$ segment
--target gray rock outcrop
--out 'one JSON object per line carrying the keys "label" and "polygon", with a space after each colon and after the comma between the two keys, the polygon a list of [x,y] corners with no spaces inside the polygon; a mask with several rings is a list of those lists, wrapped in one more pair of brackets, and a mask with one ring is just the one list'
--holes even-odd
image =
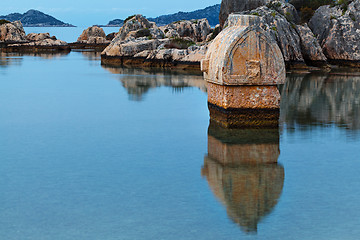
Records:
{"label": "gray rock outcrop", "polygon": [[53,36],[51,37],[49,33],[29,33],[26,37],[27,40],[32,41],[39,41],[47,39],[50,39],[57,40],[55,36]]}
{"label": "gray rock outcrop", "polygon": [[[50,34],[48,33],[29,33],[26,37],[29,42],[27,43],[22,43],[17,45],[26,46],[44,46],[48,47],[55,46],[66,46],[67,44],[65,41],[59,40],[54,36],[50,36]],[[15,45],[9,45],[12,46],[17,46]]]}
{"label": "gray rock outcrop", "polygon": [[112,42],[102,53],[102,55],[111,56],[128,57],[132,57],[139,53],[143,52],[144,51],[153,50],[157,49],[160,45],[167,43],[168,43],[168,40],[156,39],[148,39],[145,37],[140,38],[136,39],[131,37],[126,40],[128,41],[120,41]]}
{"label": "gray rock outcrop", "polygon": [[14,21],[16,22],[7,23],[0,25],[0,42],[23,42],[27,41],[25,32],[22,25],[20,21]]}
{"label": "gray rock outcrop", "polygon": [[60,40],[49,38],[45,39],[40,40],[24,43],[9,44],[8,47],[46,47],[50,48],[53,47],[58,47],[60,46],[67,47],[67,42]]}
{"label": "gray rock outcrop", "polygon": [[164,37],[164,33],[158,28],[154,22],[149,22],[146,18],[139,14],[135,15],[126,21],[122,27],[120,28],[119,32],[114,40],[118,41],[122,41],[129,37],[136,37],[134,38],[142,37],[146,37],[155,39],[159,39]]}
{"label": "gray rock outcrop", "polygon": [[187,37],[191,38],[194,42],[201,42],[206,40],[206,38],[211,31],[211,28],[207,19],[203,18],[205,19],[191,20],[185,20],[174,22],[165,26],[160,28],[165,34],[165,36],[169,38],[174,37],[180,37],[182,38]]}
{"label": "gray rock outcrop", "polygon": [[296,29],[300,38],[300,45],[303,57],[305,61],[311,61],[315,63],[315,62],[320,61],[325,62],[327,59],[323,53],[321,48],[314,35],[310,29],[307,24],[303,25],[298,25],[297,24]]}
{"label": "gray rock outcrop", "polygon": [[219,16],[220,26],[223,27],[225,22],[227,19],[228,15],[232,13],[246,11],[254,9],[264,5],[271,0],[222,0],[221,5],[220,14]]}
{"label": "gray rock outcrop", "polygon": [[332,7],[328,6],[323,6],[317,9],[313,17],[309,20],[309,25],[313,32],[316,36],[321,46],[326,57],[331,60],[350,61],[360,62],[360,0],[355,0],[346,7],[341,5]]}
{"label": "gray rock outcrop", "polygon": [[[256,15],[261,17],[261,25],[270,35],[274,39],[275,39],[282,52],[285,62],[289,64],[299,63],[303,64],[306,62],[310,63],[325,64],[326,58],[323,53],[319,44],[307,25],[297,25],[299,18],[296,10],[294,6],[288,3],[285,3],[281,1],[272,1],[264,6],[248,11],[240,12],[243,14],[247,14]],[[227,24],[226,22],[224,28]]]}
{"label": "gray rock outcrop", "polygon": [[110,43],[110,41],[106,39],[106,35],[103,29],[97,26],[92,26],[83,31],[82,33],[77,40],[78,43],[93,44],[101,44]]}
{"label": "gray rock outcrop", "polygon": [[26,35],[22,25],[20,21],[16,21],[14,22],[0,25],[0,44],[2,42],[1,51],[6,52],[49,52],[64,51],[68,51],[71,49],[66,42],[56,39],[56,37],[52,36],[48,33],[31,33]]}
{"label": "gray rock outcrop", "polygon": [[[205,57],[207,46],[205,41],[211,30],[208,21],[205,19],[186,21],[179,21],[160,28],[154,23],[150,22],[141,15],[135,15],[126,21],[110,44],[104,50],[101,55],[103,64],[109,63],[113,60],[118,63],[125,64],[124,61],[126,61],[126,65],[131,65],[131,63],[144,66],[154,66],[167,67],[173,64],[181,63],[193,65],[199,65],[201,60]],[[200,42],[197,46],[195,42]]]}
{"label": "gray rock outcrop", "polygon": [[192,63],[194,64],[200,62],[205,56],[208,47],[206,44],[202,46],[191,46],[186,49],[173,49],[175,48],[167,49],[159,48],[154,51],[149,52],[149,53],[146,57],[147,60],[160,60],[171,61],[187,63]]}

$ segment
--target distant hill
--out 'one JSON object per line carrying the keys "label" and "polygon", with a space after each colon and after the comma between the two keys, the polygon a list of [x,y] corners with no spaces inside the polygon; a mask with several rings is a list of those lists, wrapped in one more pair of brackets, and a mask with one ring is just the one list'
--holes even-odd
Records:
{"label": "distant hill", "polygon": [[116,19],[109,21],[108,24],[104,25],[97,25],[95,26],[102,27],[118,27],[123,25],[124,21],[125,20],[119,19]]}
{"label": "distant hill", "polygon": [[[148,18],[149,21],[152,21],[159,25],[166,25],[173,22],[181,20],[187,20],[196,19],[207,18],[208,20],[210,25],[214,26],[218,24],[219,24],[220,3],[215,5],[211,6],[198,10],[190,12],[179,12],[174,14],[164,15],[159,16],[155,18]],[[124,20],[119,19],[115,19],[111,21],[106,25],[97,25],[102,27],[119,26],[123,25]]]}
{"label": "distant hill", "polygon": [[12,13],[8,15],[2,16],[0,16],[0,19],[4,19],[10,21],[15,21],[20,20],[22,23],[24,27],[73,27],[73,25],[66,23],[63,22],[51,16],[39,11],[35,10],[30,10],[23,14],[17,13]]}
{"label": "distant hill", "polygon": [[152,21],[160,25],[164,25],[177,21],[182,20],[186,20],[197,19],[206,18],[209,22],[209,24],[214,26],[215,25],[219,24],[220,3],[215,5],[211,6],[198,10],[190,12],[179,12],[174,14],[164,15],[154,18],[148,18],[149,21]]}
{"label": "distant hill", "polygon": [[111,21],[108,21],[110,22],[106,25],[112,25],[116,26],[123,25],[124,21],[125,20],[119,19],[115,19]]}

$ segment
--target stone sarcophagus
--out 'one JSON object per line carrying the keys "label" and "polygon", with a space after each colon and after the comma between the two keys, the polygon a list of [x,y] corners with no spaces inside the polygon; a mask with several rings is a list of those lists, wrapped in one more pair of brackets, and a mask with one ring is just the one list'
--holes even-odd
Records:
{"label": "stone sarcophagus", "polygon": [[252,15],[247,15],[231,14],[228,19],[227,25],[223,31],[217,36],[209,47],[205,58],[201,63],[201,69],[204,73],[204,77],[208,84],[208,100],[210,113],[210,117],[215,121],[227,127],[236,127],[240,126],[253,127],[269,127],[278,125],[280,101],[280,94],[277,88],[277,84],[283,84],[285,80],[285,66],[282,54],[277,44],[260,26],[260,18]]}

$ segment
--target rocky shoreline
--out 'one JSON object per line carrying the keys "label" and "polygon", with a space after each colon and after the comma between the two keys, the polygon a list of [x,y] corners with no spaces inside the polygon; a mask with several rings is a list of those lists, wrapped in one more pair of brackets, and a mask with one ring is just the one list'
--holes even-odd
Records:
{"label": "rocky shoreline", "polygon": [[[106,35],[103,29],[95,25],[84,30],[75,43],[67,43],[45,33],[39,34],[25,34],[21,22],[17,21],[0,25],[0,51],[7,52],[49,52],[79,50],[91,50],[101,52],[101,63],[116,66],[124,66],[147,67],[190,70],[200,70],[200,62],[205,56],[208,46],[221,30],[231,23],[222,20],[222,25],[211,28],[207,19],[182,20],[163,26],[158,26],[141,15],[134,15],[125,20],[119,32]],[[308,24],[300,24],[298,13],[294,6],[284,1],[275,0],[269,0],[246,8],[241,8],[241,14],[255,15],[260,17],[261,26],[277,43],[283,55],[287,69],[330,68],[337,66],[360,67],[360,0],[353,0],[344,11],[340,5],[330,6],[323,6],[318,8]],[[239,0],[223,0],[226,7]],[[222,12],[221,19],[227,19],[227,15]],[[237,11],[227,7],[226,12]]]}
{"label": "rocky shoreline", "polygon": [[125,57],[111,56],[101,55],[101,65],[112,66],[137,67],[148,68],[163,68],[173,70],[182,70],[195,71],[201,74],[200,67],[200,62],[180,61],[173,61],[175,60],[170,61],[165,59],[148,59],[145,57]]}

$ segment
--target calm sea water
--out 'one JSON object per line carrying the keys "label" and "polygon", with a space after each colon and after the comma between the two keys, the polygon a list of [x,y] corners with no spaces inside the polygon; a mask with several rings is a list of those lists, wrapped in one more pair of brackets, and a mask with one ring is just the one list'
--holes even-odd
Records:
{"label": "calm sea water", "polygon": [[[48,33],[52,36],[56,36],[58,40],[59,39],[65,41],[69,43],[74,42],[76,42],[78,37],[80,36],[82,32],[90,26],[81,26],[77,27],[70,27],[66,28],[60,27],[24,27],[26,34],[33,33]],[[104,27],[103,29],[106,35],[107,34],[119,31],[119,27]]]}
{"label": "calm sea water", "polygon": [[[66,55],[28,55],[0,54],[0,235],[2,239],[358,239],[360,232],[358,225],[360,221],[360,152],[360,76],[327,74],[288,74],[287,82],[282,88],[281,125],[279,129],[248,131],[222,129],[209,123],[206,88],[201,76],[176,73],[105,67],[100,65],[100,55],[88,52],[73,52]],[[242,162],[249,159],[256,162],[265,159],[278,159],[278,164],[247,164]]]}

